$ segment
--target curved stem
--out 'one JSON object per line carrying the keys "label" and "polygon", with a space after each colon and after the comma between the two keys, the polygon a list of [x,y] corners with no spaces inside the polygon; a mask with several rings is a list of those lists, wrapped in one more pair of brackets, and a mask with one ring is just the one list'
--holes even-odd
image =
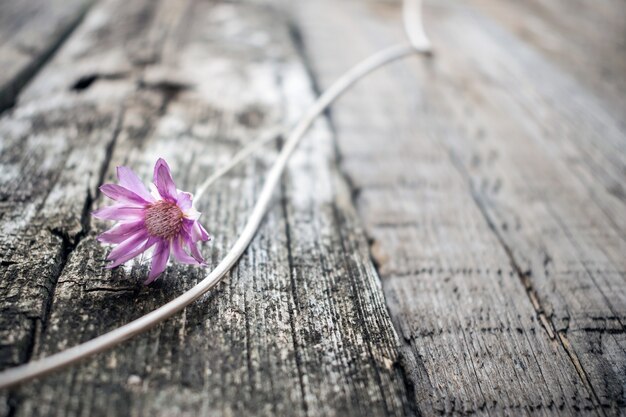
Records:
{"label": "curved stem", "polygon": [[403,20],[405,33],[409,41],[416,51],[422,52],[426,54],[432,54],[431,44],[424,30],[421,0],[407,0],[403,2]]}
{"label": "curved stem", "polygon": [[[289,159],[302,138],[318,116],[333,102],[356,82],[371,72],[393,61],[418,52],[429,53],[428,46],[411,44],[394,45],[372,55],[359,63],[343,75],[318,98],[292,130],[268,174],[257,201],[241,234],[222,261],[199,283],[173,300],[151,312],[129,323],[86,342],[39,360],[12,368],[0,373],[0,388],[7,388],[43,376],[113,347],[134,336],[146,331],[179,312],[215,286],[230,270],[239,259],[255,235],[261,222],[267,211],[273,194]],[[221,174],[216,173],[199,188],[202,193],[212,182],[211,178],[218,178]],[[231,167],[251,153],[252,149],[243,156],[235,157],[227,167]]]}
{"label": "curved stem", "polygon": [[[403,2],[403,20],[405,33],[411,44],[416,51],[428,55],[432,54],[431,44],[424,31],[422,9],[422,0],[407,0]],[[210,186],[236,166],[258,150],[264,145],[279,137],[283,132],[283,128],[275,128],[260,137],[256,140],[248,144],[236,153],[227,164],[219,168],[208,178],[200,185],[194,194],[194,204],[201,198]]]}

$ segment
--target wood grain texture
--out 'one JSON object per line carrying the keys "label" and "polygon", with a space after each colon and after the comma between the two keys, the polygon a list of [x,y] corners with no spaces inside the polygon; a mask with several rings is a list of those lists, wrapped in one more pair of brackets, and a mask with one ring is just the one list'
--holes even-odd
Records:
{"label": "wood grain texture", "polygon": [[[91,338],[152,310],[202,279],[207,270],[172,265],[153,287],[140,284],[148,271],[145,261],[111,271],[102,269],[107,250],[93,239],[109,225],[91,218],[87,212],[106,203],[95,190],[100,181],[113,181],[114,166],[125,164],[147,179],[158,156],[168,159],[180,189],[191,189],[248,141],[279,124],[291,126],[315,97],[309,76],[295,48],[287,22],[279,10],[266,5],[190,1],[112,0],[97,3],[54,59],[21,95],[18,107],[0,121],[0,130],[8,138],[2,151],[4,208],[2,224],[6,230],[20,220],[19,227],[2,234],[3,246],[12,249],[2,263],[3,348],[2,368],[49,354]],[[381,287],[353,208],[349,190],[337,169],[333,139],[326,120],[320,120],[292,159],[274,203],[259,232],[239,264],[218,288],[163,325],[81,365],[7,393],[4,413],[11,416],[220,415],[414,415],[397,362],[397,338],[383,300]],[[215,240],[203,248],[211,268],[226,253],[244,223],[276,151],[270,148],[215,185],[198,207]]]}
{"label": "wood grain texture", "polygon": [[[625,7],[616,0],[601,3],[576,0],[577,13],[566,13],[570,3],[563,0],[503,4],[488,0],[473,0],[466,5],[447,0],[426,5],[426,26],[436,48],[435,59],[400,62],[358,85],[316,124],[292,159],[263,226],[238,265],[215,290],[161,326],[83,364],[0,395],[0,416],[170,416],[293,415],[297,416],[426,415],[623,415],[626,411],[626,140],[623,37]],[[110,224],[92,219],[88,212],[107,203],[96,187],[114,179],[115,165],[129,165],[147,180],[157,157],[167,158],[180,188],[191,190],[246,143],[278,125],[291,127],[321,89],[369,53],[403,39],[398,1],[301,2],[290,10],[282,1],[104,0],[97,2],[78,26],[87,1],[29,1],[0,3],[0,63],[9,70],[0,75],[0,112],[17,103],[0,117],[0,370],[88,340],[154,309],[202,279],[206,270],[172,264],[155,286],[143,287],[149,258],[112,271],[102,269],[108,249],[94,240]],[[202,248],[212,267],[222,258],[242,227],[279,148],[278,142],[217,183],[198,206],[215,240]]]}
{"label": "wood grain texture", "polygon": [[12,105],[21,89],[44,64],[47,60],[63,42],[80,21],[92,0],[23,0],[19,1],[0,1],[0,69],[0,113]]}
{"label": "wood grain texture", "polygon": [[[565,414],[618,415],[626,411],[624,326],[626,283],[623,186],[626,143],[622,120],[606,110],[607,100],[557,67],[532,46],[511,35],[479,12],[448,1],[426,7],[426,26],[436,48],[435,58],[428,62],[400,63],[360,85],[331,111],[344,169],[350,179],[381,276],[392,318],[404,339],[405,372],[413,383],[415,400],[425,414]],[[398,5],[390,2],[345,3],[315,2],[295,11],[309,59],[322,89],[340,72],[343,65],[402,38]]]}
{"label": "wood grain texture", "polygon": [[588,0],[575,0],[527,1],[523,2],[507,1],[475,0],[472,4],[491,17],[512,33],[541,52],[543,56],[577,79],[583,85],[594,92],[595,97],[606,103],[604,110],[622,120],[626,111],[625,94],[626,84],[626,7],[619,1],[612,0],[600,3]]}

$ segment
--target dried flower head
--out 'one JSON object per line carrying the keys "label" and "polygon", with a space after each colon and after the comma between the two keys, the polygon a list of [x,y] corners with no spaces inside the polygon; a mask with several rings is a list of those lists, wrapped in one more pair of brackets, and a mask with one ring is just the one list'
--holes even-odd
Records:
{"label": "dried flower head", "polygon": [[139,178],[131,169],[122,166],[117,168],[118,184],[105,184],[100,187],[101,192],[118,203],[114,205],[102,208],[91,213],[94,217],[105,220],[113,220],[118,222],[114,227],[98,236],[98,240],[104,243],[117,244],[106,259],[112,261],[106,268],[114,268],[154,247],[150,272],[145,284],[153,282],[165,269],[171,252],[177,261],[188,264],[205,265],[204,260],[196,245],[200,241],[207,241],[211,238],[198,220],[200,213],[192,207],[192,194],[178,190],[174,184],[169,166],[162,158],[155,163],[153,179],[154,186],[150,194]]}

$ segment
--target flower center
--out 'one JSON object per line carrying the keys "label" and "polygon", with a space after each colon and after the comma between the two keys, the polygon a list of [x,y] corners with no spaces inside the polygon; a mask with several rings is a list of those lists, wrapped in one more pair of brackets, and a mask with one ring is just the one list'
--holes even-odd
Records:
{"label": "flower center", "polygon": [[150,235],[165,239],[169,239],[177,235],[182,227],[183,219],[183,213],[175,203],[163,200],[161,200],[154,203],[147,208],[145,215],[145,225]]}

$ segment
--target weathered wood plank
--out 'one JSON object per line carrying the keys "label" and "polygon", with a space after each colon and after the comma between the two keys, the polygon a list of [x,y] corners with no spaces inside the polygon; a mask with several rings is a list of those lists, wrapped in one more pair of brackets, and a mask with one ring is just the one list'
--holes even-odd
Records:
{"label": "weathered wood plank", "polygon": [[[41,330],[41,323],[45,320],[56,281],[69,253],[87,230],[88,211],[109,159],[108,152],[116,137],[124,97],[135,89],[135,81],[112,82],[106,87],[106,96],[96,88],[80,95],[71,88],[82,75],[59,71],[53,64],[43,72],[24,93],[25,97],[39,91],[40,96],[37,102],[27,100],[0,120],[2,176],[2,280],[0,286],[3,310],[2,340],[6,340],[0,360],[2,367],[13,366],[28,359],[34,343],[33,335]],[[128,26],[122,19],[118,19],[109,34],[101,34],[101,40],[132,32],[141,37],[142,31]],[[101,17],[97,12],[91,15],[91,21],[75,38],[82,39],[98,28]],[[90,55],[94,68],[102,57],[94,50]],[[69,54],[81,52],[79,48],[69,45]],[[64,61],[65,53],[55,61]],[[21,332],[13,331],[14,327],[25,330]]]}
{"label": "weathered wood plank", "polygon": [[[84,364],[12,391],[6,413],[16,416],[127,415],[413,415],[397,363],[397,339],[383,301],[381,289],[346,186],[336,169],[333,139],[326,121],[319,122],[292,161],[275,203],[242,261],[216,290],[162,326]],[[251,4],[110,0],[96,5],[56,58],[27,89],[13,115],[0,121],[9,132],[23,108],[36,115],[43,103],[56,100],[79,111],[90,104],[101,118],[119,114],[117,128],[99,132],[108,141],[66,144],[67,150],[84,157],[80,164],[106,168],[102,175],[111,181],[115,165],[127,164],[147,179],[158,156],[167,158],[182,189],[190,189],[246,142],[279,123],[291,126],[314,97],[309,76],[294,48],[287,22],[275,8]],[[172,265],[157,284],[147,289],[140,284],[147,268],[145,262],[112,271],[102,269],[107,250],[93,240],[108,225],[85,216],[67,251],[65,268],[46,279],[55,281],[50,313],[33,313],[44,325],[31,344],[34,357],[49,354],[117,327],[167,301],[202,278],[206,270]],[[215,240],[203,249],[212,266],[226,253],[243,224],[276,151],[267,151],[218,183],[199,207]],[[64,213],[80,213],[92,204],[84,189],[93,190],[99,178],[93,174],[83,189],[83,206],[69,208],[63,182],[54,193]],[[21,295],[17,298],[2,297],[2,305],[12,309],[46,299],[45,294]],[[24,249],[16,249],[23,256],[12,265],[27,274],[41,261],[42,251],[29,260]],[[73,181],[85,181],[85,169],[57,162],[54,167]],[[21,292],[26,283],[15,281],[10,271],[3,280],[7,293]],[[54,127],[86,134],[60,118]],[[44,151],[51,139],[44,125],[39,134]],[[83,145],[96,154],[108,148],[109,152],[100,160],[83,150]],[[24,123],[21,137],[31,138],[31,124]],[[23,182],[34,181],[38,176],[25,175]],[[5,187],[15,187],[15,179],[9,178]],[[10,352],[23,349],[11,342]],[[95,207],[106,202],[96,196]],[[28,172],[19,165],[14,173]]]}
{"label": "weathered wood plank", "polygon": [[606,102],[605,110],[620,120],[626,112],[626,56],[624,52],[626,36],[626,5],[618,0],[599,2],[588,0],[574,0],[527,1],[523,2],[509,1],[473,0],[472,4],[476,6],[503,25],[514,34],[541,51],[543,55],[561,67],[563,71],[575,76],[580,82],[593,91],[598,99]]}
{"label": "weathered wood plank", "polygon": [[[0,332],[1,347],[0,367],[4,368],[28,361],[31,357],[46,325],[55,286],[69,254],[88,230],[88,212],[109,160],[108,152],[116,137],[124,96],[136,88],[134,79],[116,83],[110,82],[102,92],[95,88],[80,94],[72,88],[82,76],[78,72],[55,70],[53,65],[37,77],[20,99],[24,103],[6,114],[0,122],[2,180],[0,187],[2,196],[1,231],[0,296],[2,308]],[[98,68],[104,61],[96,48],[90,48],[81,40],[98,30],[102,16],[97,13],[91,14],[91,22],[85,30],[75,36],[76,41],[54,62],[66,60],[65,55],[92,56],[92,68]],[[128,21],[119,18],[109,24],[110,32],[98,34],[102,43],[121,34],[130,35],[119,40],[129,41],[133,33],[140,37],[143,32],[141,28],[129,27]],[[3,393],[3,414],[13,412],[14,401]],[[38,101],[29,103],[25,96],[36,96],[35,92],[40,92]],[[128,9],[126,19],[141,15],[140,10],[134,14]],[[77,64],[72,70],[81,70]]]}
{"label": "weathered wood plank", "polygon": [[[625,290],[624,201],[613,192],[624,184],[623,161],[625,136],[620,126],[589,92],[481,16],[449,2],[427,8],[426,24],[437,51],[432,63],[395,64],[389,72],[371,78],[332,109],[343,165],[357,194],[357,205],[373,242],[372,251],[379,267],[392,317],[407,343],[405,350],[406,370],[415,385],[415,399],[425,413],[510,413],[545,414],[581,412],[619,414],[626,407],[624,392],[624,338]],[[398,7],[388,3],[316,2],[296,11],[304,31],[304,44],[321,85],[325,87],[346,63],[402,38]]]}
{"label": "weathered wood plank", "polygon": [[[582,85],[571,84],[569,91],[546,88],[545,79],[554,79],[549,65],[532,66],[545,77],[529,72],[530,66],[538,60],[512,37],[490,37],[498,41],[483,49],[495,53],[484,58],[488,61],[508,62],[507,70],[517,65],[528,70],[524,77],[519,70],[500,74],[469,64],[472,59],[462,52],[476,41],[489,45],[484,36],[468,35],[451,44],[455,51],[451,64],[455,69],[480,81],[490,79],[490,83],[477,83],[467,88],[468,95],[454,101],[447,99],[446,104],[465,129],[475,132],[482,131],[481,140],[450,140],[450,148],[466,168],[468,180],[472,181],[475,198],[519,269],[537,308],[544,311],[569,354],[580,363],[579,371],[588,378],[601,405],[611,414],[623,413],[626,406],[626,357],[624,324],[626,316],[626,264],[623,255],[626,251],[625,235],[623,226],[624,200],[614,193],[615,187],[606,186],[601,175],[583,177],[582,172],[590,173],[600,166],[613,173],[618,186],[624,184],[624,160],[626,137],[618,123],[599,111],[590,98],[585,107],[569,106],[572,97],[590,97]],[[454,11],[467,18],[466,34],[471,33],[470,26],[484,28],[488,34],[502,33],[493,24],[461,8]],[[564,138],[555,131],[542,131],[541,126],[548,121],[539,116],[539,112],[552,117],[552,125],[560,124],[570,134]],[[450,18],[441,27],[448,40],[459,28],[459,20]],[[510,73],[515,73],[515,88],[496,91],[490,85],[503,84]],[[466,112],[468,104],[461,99],[473,95],[472,114]],[[533,100],[522,100],[518,89],[522,87]],[[528,114],[527,108],[533,108],[538,112]],[[471,163],[478,157],[483,163]],[[489,161],[489,154],[497,155]]]}
{"label": "weathered wood plank", "polygon": [[[511,117],[531,121],[523,126],[531,138],[543,148],[543,152],[568,162],[568,169],[588,191],[607,219],[621,236],[626,236],[626,221],[623,215],[626,198],[625,182],[626,163],[624,138],[626,134],[623,113],[609,111],[603,96],[598,98],[574,78],[554,65],[542,55],[483,16],[468,9],[463,9],[463,14],[458,15],[458,22],[465,25],[470,22],[481,25],[484,30],[478,33],[470,33],[474,42],[483,45],[481,52],[482,60],[477,66],[484,76],[494,80],[505,79],[517,86],[507,91],[517,106],[509,106],[507,110]],[[487,39],[498,39],[497,43],[487,41]]]}
{"label": "weathered wood plank", "polygon": [[80,21],[92,0],[24,0],[22,1],[6,1],[0,2],[0,69],[0,112],[13,105],[19,92],[45,62],[63,42]]}

